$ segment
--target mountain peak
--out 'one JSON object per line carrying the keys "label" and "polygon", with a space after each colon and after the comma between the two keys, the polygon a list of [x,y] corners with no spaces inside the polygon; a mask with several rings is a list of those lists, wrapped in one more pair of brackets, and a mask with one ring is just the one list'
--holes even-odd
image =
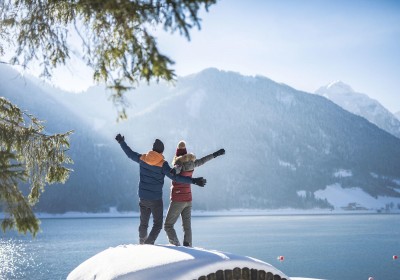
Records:
{"label": "mountain peak", "polygon": [[363,117],[375,125],[397,137],[400,138],[400,126],[399,117],[390,112],[377,101],[365,94],[356,92],[348,85],[340,81],[336,81],[318,89],[315,93],[329,99],[346,110],[352,113]]}
{"label": "mountain peak", "polygon": [[350,86],[339,80],[331,82],[327,85],[320,88],[315,92],[322,95],[327,94],[338,94],[353,93],[355,92]]}

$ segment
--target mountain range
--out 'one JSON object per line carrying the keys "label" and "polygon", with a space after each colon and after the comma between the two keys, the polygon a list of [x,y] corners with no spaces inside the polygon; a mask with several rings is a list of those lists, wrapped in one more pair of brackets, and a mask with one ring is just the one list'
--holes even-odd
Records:
{"label": "mountain range", "polygon": [[[199,158],[222,148],[226,149],[226,154],[211,161],[195,170],[194,176],[204,176],[208,182],[204,188],[193,186],[193,209],[214,210],[240,208],[258,209],[273,208],[336,208],[347,203],[337,204],[329,197],[320,196],[320,192],[339,185],[343,192],[356,188],[373,199],[384,197],[392,198],[392,202],[400,202],[400,139],[383,130],[363,117],[351,113],[323,96],[299,91],[287,85],[280,84],[261,76],[244,76],[237,73],[221,71],[211,68],[196,74],[179,78],[175,85],[163,83],[140,86],[126,96],[129,104],[127,121],[116,122],[117,113],[106,96],[110,94],[101,86],[94,87],[81,94],[70,94],[31,80],[24,83],[2,77],[0,87],[1,93],[21,107],[48,121],[47,125],[53,131],[61,132],[73,129],[71,155],[75,162],[71,178],[64,186],[48,187],[37,207],[41,211],[50,212],[83,211],[102,212],[113,206],[120,210],[137,210],[137,197],[138,165],[126,157],[113,138],[118,133],[123,134],[128,145],[137,152],[144,153],[150,149],[155,138],[161,139],[165,145],[164,158],[171,163],[178,141],[186,140],[188,152],[192,152]],[[164,188],[164,201],[168,201],[170,180],[166,178]]]}

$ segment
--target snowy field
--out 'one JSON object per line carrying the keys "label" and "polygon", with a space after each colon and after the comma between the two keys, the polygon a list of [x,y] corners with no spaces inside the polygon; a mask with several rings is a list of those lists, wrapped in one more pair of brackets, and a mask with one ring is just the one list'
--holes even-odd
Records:
{"label": "snowy field", "polygon": [[393,209],[390,209],[390,212],[395,212],[400,213],[400,209],[398,207],[400,204],[400,197],[395,197],[379,196],[376,198],[371,196],[365,192],[360,188],[355,187],[353,188],[343,188],[340,184],[336,184],[330,185],[323,190],[316,191],[314,194],[316,198],[327,199],[329,203],[335,207],[335,210],[338,210],[342,208],[347,206],[351,203],[354,203],[360,206],[369,210],[379,210],[386,209],[387,205],[393,204]]}
{"label": "snowy field", "polygon": [[67,280],[85,280],[89,279],[104,280],[112,279],[119,280],[123,280],[133,279],[137,280],[160,279],[172,279],[176,280],[199,279],[199,277],[218,272],[224,274],[226,270],[230,273],[236,269],[236,273],[242,273],[242,268],[254,269],[275,275],[279,275],[283,279],[304,280],[312,278],[289,277],[279,270],[267,263],[250,257],[240,256],[213,250],[207,250],[199,248],[191,248],[179,246],[163,245],[134,245],[130,244],[113,247],[103,251],[87,260],[77,267],[68,275]]}

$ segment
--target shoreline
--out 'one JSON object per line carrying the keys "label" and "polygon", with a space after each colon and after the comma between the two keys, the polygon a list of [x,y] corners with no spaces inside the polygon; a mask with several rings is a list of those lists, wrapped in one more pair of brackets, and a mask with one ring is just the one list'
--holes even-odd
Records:
{"label": "shoreline", "polygon": [[[383,212],[379,212],[375,209],[371,210],[339,210],[317,209],[310,209],[306,210],[300,209],[234,209],[230,210],[222,210],[214,211],[196,210],[192,211],[192,217],[218,217],[251,216],[300,216],[323,215],[377,215],[400,214],[400,210],[396,211]],[[36,217],[40,219],[64,218],[68,219],[75,218],[138,218],[141,214],[138,212],[119,212],[111,208],[109,212],[96,213],[76,212],[67,212],[62,214],[42,213],[41,212],[35,213]],[[164,217],[167,210],[168,209],[164,209]],[[4,214],[0,213],[0,218],[2,218]]]}

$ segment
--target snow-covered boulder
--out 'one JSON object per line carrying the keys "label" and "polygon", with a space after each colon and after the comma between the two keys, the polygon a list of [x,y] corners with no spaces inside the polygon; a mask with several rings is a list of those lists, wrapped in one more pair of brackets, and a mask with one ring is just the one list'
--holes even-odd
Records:
{"label": "snow-covered boulder", "polygon": [[271,265],[262,261],[256,259],[218,251],[167,245],[134,245],[122,245],[104,250],[84,262],[76,268],[68,275],[67,280],[88,280],[92,279],[101,280],[108,280],[112,279],[125,280],[133,279],[138,280],[161,279],[181,280],[196,279],[254,279],[251,274],[257,274],[257,279],[284,279],[291,280],[286,275]]}

